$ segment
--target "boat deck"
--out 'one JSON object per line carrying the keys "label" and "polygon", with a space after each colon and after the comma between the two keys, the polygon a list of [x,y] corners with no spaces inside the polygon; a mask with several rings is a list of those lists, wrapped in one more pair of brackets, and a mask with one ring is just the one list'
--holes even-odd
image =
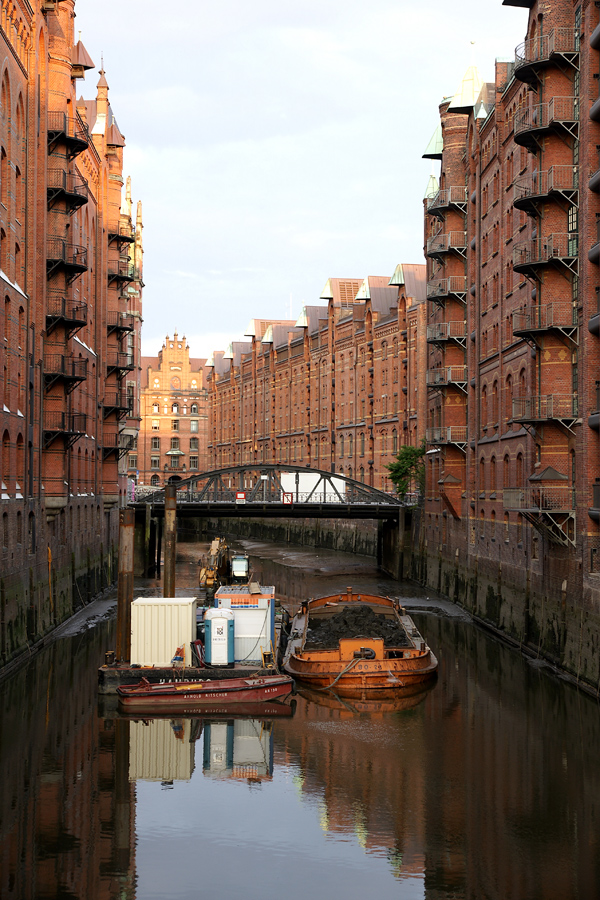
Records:
{"label": "boat deck", "polygon": [[109,694],[116,693],[117,687],[136,684],[145,677],[152,683],[157,683],[161,681],[184,680],[247,678],[253,675],[274,675],[274,669],[264,669],[259,666],[209,667],[204,668],[194,667],[146,667],[112,666],[102,665],[98,671],[98,685],[99,693]]}

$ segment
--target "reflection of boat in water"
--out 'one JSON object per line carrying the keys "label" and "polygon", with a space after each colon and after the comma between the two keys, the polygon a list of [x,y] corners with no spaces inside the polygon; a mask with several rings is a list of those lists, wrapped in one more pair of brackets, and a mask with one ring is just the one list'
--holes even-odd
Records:
{"label": "reflection of boat in water", "polygon": [[435,678],[389,692],[387,697],[374,698],[367,692],[362,696],[344,697],[339,696],[334,689],[317,691],[301,685],[298,689],[298,694],[308,700],[318,705],[354,714],[364,713],[369,714],[405,712],[414,709],[423,702],[436,683]]}
{"label": "reflection of boat in water", "polygon": [[349,587],[346,594],[334,595],[305,601],[289,626],[289,635],[283,655],[283,667],[288,674],[317,690],[332,689],[339,697],[386,698],[407,688],[430,680],[436,673],[438,661],[418,631],[412,619],[395,599],[387,597],[353,593]]}
{"label": "reflection of boat in water", "polygon": [[[271,702],[259,701],[240,703],[233,705],[222,704],[204,705],[199,711],[191,710],[177,717],[200,722],[204,719],[233,719],[250,717],[254,719],[276,719],[294,716],[296,705],[295,699],[288,700],[286,697],[283,701]],[[148,715],[144,715],[143,711],[120,708],[115,717],[132,721],[151,721],[155,719],[173,719],[173,709],[152,709]]]}
{"label": "reflection of boat in water", "polygon": [[117,691],[120,708],[151,714],[155,710],[195,712],[202,713],[209,707],[236,707],[240,704],[271,702],[289,695],[294,684],[289,676],[279,674],[244,678],[196,680],[195,681],[173,680],[160,683],[151,683],[145,677],[136,685],[118,686]]}

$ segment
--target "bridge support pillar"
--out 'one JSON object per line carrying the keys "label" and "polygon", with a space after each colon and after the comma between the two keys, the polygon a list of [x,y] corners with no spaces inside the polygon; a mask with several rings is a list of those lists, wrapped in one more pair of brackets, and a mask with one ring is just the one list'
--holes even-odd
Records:
{"label": "bridge support pillar", "polygon": [[397,519],[382,520],[378,522],[377,558],[378,566],[392,577],[398,580],[402,580],[404,576],[404,510],[399,510],[399,515]]}

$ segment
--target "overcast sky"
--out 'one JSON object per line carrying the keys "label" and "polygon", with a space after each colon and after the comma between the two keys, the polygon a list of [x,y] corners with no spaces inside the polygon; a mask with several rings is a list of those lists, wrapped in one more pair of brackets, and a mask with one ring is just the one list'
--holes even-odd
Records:
{"label": "overcast sky", "polygon": [[[145,231],[143,353],[156,354],[165,335],[176,329],[187,336],[194,356],[204,356],[240,337],[251,317],[296,318],[305,303],[316,303],[327,278],[391,274],[398,262],[422,263],[422,199],[433,163],[420,158],[439,120],[437,108],[443,96],[454,93],[472,59],[486,80],[493,80],[495,57],[510,57],[525,34],[527,10],[504,7],[496,0],[306,0],[180,0],[178,4],[155,0],[76,0],[76,29],[99,69],[102,50],[113,110],[126,140],[125,171],[132,176],[133,198],[143,202]],[[91,71],[77,89],[89,98],[94,96],[98,72]]]}

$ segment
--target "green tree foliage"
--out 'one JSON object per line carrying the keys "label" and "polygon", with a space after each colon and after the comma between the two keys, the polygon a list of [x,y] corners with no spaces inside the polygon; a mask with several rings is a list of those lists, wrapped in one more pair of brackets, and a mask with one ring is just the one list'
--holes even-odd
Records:
{"label": "green tree foliage", "polygon": [[424,457],[426,450],[424,439],[418,447],[408,446],[402,446],[396,457],[395,461],[386,466],[390,474],[390,478],[398,494],[403,498],[413,488],[423,494],[425,486],[425,468]]}

